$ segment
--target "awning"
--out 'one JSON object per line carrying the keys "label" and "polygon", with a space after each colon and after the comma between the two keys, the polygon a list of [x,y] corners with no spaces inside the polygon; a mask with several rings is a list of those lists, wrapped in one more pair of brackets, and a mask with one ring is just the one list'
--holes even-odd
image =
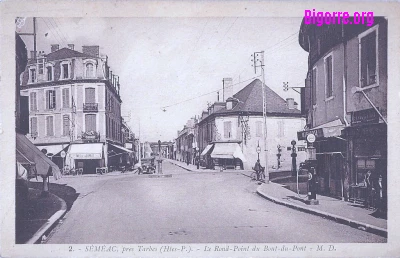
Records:
{"label": "awning", "polygon": [[60,153],[63,149],[67,148],[69,144],[66,144],[62,145],[57,145],[41,146],[37,146],[39,150],[41,150],[46,149],[47,153],[48,154],[52,153],[50,154],[56,155]]}
{"label": "awning", "polygon": [[36,167],[36,174],[42,176],[48,176],[53,175],[56,180],[61,178],[61,173],[57,165],[55,164],[44,154],[30,141],[23,135],[17,132],[16,137],[16,148],[17,158],[18,162],[24,160],[24,162],[33,162]]}
{"label": "awning", "polygon": [[83,144],[72,144],[69,149],[68,154],[71,158],[76,159],[102,159],[103,148],[103,144],[101,143],[87,143]]}
{"label": "awning", "polygon": [[16,150],[16,158],[17,162],[21,164],[22,165],[32,165],[36,164],[34,162],[30,160],[22,154],[18,148]]}
{"label": "awning", "polygon": [[244,156],[238,143],[215,143],[215,145],[211,155],[212,158],[221,158],[230,159],[237,158],[242,160],[242,162],[245,162],[246,160]]}
{"label": "awning", "polygon": [[121,146],[116,145],[112,144],[109,143],[109,145],[116,148],[120,150],[128,153],[132,153],[133,151]]}
{"label": "awning", "polygon": [[343,125],[340,119],[336,119],[336,120],[323,124],[309,130],[308,130],[297,132],[298,140],[306,140],[307,135],[311,134],[315,135],[317,139],[333,137],[341,136],[342,132],[342,131],[345,127],[344,123]]}
{"label": "awning", "polygon": [[209,154],[209,153],[211,150],[211,148],[215,145],[212,144],[207,145],[206,147],[200,155],[201,156],[203,156]]}

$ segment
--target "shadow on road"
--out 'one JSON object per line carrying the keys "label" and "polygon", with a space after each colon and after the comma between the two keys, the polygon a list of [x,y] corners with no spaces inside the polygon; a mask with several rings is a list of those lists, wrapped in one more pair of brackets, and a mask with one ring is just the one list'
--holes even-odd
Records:
{"label": "shadow on road", "polygon": [[[74,188],[70,187],[65,184],[60,184],[50,183],[49,186],[49,192],[54,194],[56,195],[65,201],[67,205],[67,210],[70,210],[73,204],[78,197],[79,195]],[[29,187],[35,189],[42,190],[42,182],[38,182],[30,181],[29,183]]]}

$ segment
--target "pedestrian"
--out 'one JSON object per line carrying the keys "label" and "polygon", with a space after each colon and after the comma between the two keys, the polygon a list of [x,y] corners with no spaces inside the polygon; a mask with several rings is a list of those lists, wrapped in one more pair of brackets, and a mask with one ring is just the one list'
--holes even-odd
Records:
{"label": "pedestrian", "polygon": [[255,164],[254,169],[256,172],[257,181],[259,181],[260,177],[261,167],[260,160],[258,159]]}
{"label": "pedestrian", "polygon": [[365,179],[364,179],[367,192],[366,205],[368,209],[373,206],[374,192],[373,181],[372,174],[371,170],[368,170],[365,176]]}
{"label": "pedestrian", "polygon": [[187,157],[186,160],[187,166],[189,166],[189,162],[190,164],[189,160],[190,162],[189,153],[187,153]]}

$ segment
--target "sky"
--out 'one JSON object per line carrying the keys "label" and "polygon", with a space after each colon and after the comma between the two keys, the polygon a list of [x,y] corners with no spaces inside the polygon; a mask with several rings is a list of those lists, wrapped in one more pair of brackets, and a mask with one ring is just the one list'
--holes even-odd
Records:
{"label": "sky", "polygon": [[[136,135],[140,135],[141,141],[172,141],[191,117],[198,116],[207,108],[207,104],[217,101],[217,91],[222,89],[222,78],[233,78],[234,94],[247,85],[256,77],[260,79],[261,70],[253,71],[251,56],[254,52],[265,51],[265,76],[266,84],[284,99],[292,97],[300,104],[300,95],[293,90],[283,91],[283,82],[289,82],[289,86],[303,87],[307,71],[307,54],[298,43],[298,34],[302,18],[251,18],[245,17],[163,18],[73,18],[39,17],[37,21],[37,50],[49,53],[51,44],[59,44],[61,48],[73,43],[77,51],[82,51],[82,45],[100,45],[100,54],[107,55],[112,72],[120,76],[122,107],[122,114]],[[32,18],[26,18],[25,23],[17,32],[32,32]],[[29,51],[33,49],[33,36],[22,36]]]}

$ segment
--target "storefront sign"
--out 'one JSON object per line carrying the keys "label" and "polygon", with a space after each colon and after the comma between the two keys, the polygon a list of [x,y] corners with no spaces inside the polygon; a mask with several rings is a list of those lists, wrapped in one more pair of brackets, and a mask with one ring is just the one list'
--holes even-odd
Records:
{"label": "storefront sign", "polygon": [[378,123],[379,121],[379,116],[377,111],[373,108],[369,109],[361,110],[359,111],[355,111],[351,113],[351,125],[360,125],[367,124]]}
{"label": "storefront sign", "polygon": [[306,140],[306,139],[309,134],[313,134],[318,140],[318,138],[322,138],[324,137],[323,133],[323,129],[322,128],[318,128],[316,129],[312,129],[310,130],[297,132],[298,140]]}
{"label": "storefront sign", "polygon": [[71,158],[76,159],[101,159],[101,154],[99,153],[81,153],[83,154],[79,153],[80,154],[76,153],[70,154]]}
{"label": "storefront sign", "polygon": [[85,142],[99,142],[100,138],[100,134],[98,132],[92,131],[88,131],[86,132],[82,132],[81,137],[81,139]]}

